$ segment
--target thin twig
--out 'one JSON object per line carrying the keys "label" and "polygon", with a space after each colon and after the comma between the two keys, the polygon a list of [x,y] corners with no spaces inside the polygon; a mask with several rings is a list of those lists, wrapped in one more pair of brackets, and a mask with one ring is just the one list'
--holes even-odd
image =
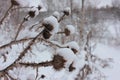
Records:
{"label": "thin twig", "polygon": [[29,9],[34,7],[16,7],[18,8],[14,8],[10,10],[13,11],[19,9]]}
{"label": "thin twig", "polygon": [[[41,23],[40,22],[33,24],[29,29],[29,30],[34,29],[32,28],[36,26]],[[42,26],[41,24],[40,26]]]}
{"label": "thin twig", "polygon": [[11,75],[10,76],[8,72],[5,72],[6,75],[12,80],[16,80],[18,79],[14,79]]}
{"label": "thin twig", "polygon": [[[16,66],[18,61],[22,59],[22,57],[26,54],[24,53],[28,53],[27,52],[35,42],[37,40],[35,39],[39,39],[38,38],[41,34],[43,32],[40,32],[35,38],[30,41],[27,47],[23,50],[15,61],[4,69],[2,70],[0,70],[0,74],[3,74],[4,72],[8,72],[8,70],[9,70]],[[1,77],[1,76],[0,75],[0,77]]]}
{"label": "thin twig", "polygon": [[16,41],[17,38],[20,31],[21,31],[23,23],[26,21],[24,20],[23,20],[18,28],[14,41]]}
{"label": "thin twig", "polygon": [[45,61],[47,62],[35,63],[24,63],[20,62],[19,64],[23,66],[30,67],[40,67],[44,66],[44,67],[48,66],[52,66],[52,62],[54,61]]}
{"label": "thin twig", "polygon": [[12,4],[8,9],[3,17],[0,21],[0,26],[2,24],[5,19],[8,15],[10,10],[13,6]]}
{"label": "thin twig", "polygon": [[22,39],[14,41],[11,41],[10,43],[0,46],[0,49],[3,49],[9,46],[23,42],[24,42],[34,39],[32,38],[28,38],[26,39]]}
{"label": "thin twig", "polygon": [[65,14],[61,15],[63,16],[57,21],[60,22],[61,22],[65,16]]}
{"label": "thin twig", "polygon": [[42,38],[40,39],[43,40],[45,42],[58,47],[61,48],[66,48],[68,47],[62,46],[61,46],[52,42],[49,41]]}
{"label": "thin twig", "polygon": [[37,79],[39,75],[38,70],[39,68],[37,66],[36,71],[36,76],[35,80],[37,80]]}
{"label": "thin twig", "polygon": [[57,34],[64,34],[66,32],[57,32]]}

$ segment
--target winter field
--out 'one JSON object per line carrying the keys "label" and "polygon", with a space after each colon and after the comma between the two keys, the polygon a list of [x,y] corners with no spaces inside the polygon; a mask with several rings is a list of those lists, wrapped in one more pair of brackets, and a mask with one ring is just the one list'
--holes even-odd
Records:
{"label": "winter field", "polygon": [[120,76],[119,77],[120,71],[120,31],[120,5],[119,7],[120,1],[118,0],[92,0],[94,1],[88,0],[67,0],[63,1],[55,0],[34,0],[36,1],[30,0],[0,0],[0,80],[119,80]]}

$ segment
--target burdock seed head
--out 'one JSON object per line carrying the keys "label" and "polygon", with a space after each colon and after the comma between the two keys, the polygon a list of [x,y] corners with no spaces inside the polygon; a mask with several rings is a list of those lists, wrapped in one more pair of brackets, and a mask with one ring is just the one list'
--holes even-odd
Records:
{"label": "burdock seed head", "polygon": [[66,27],[64,31],[66,36],[69,36],[70,34],[70,32]]}
{"label": "burdock seed head", "polygon": [[43,23],[43,25],[48,31],[52,31],[54,28],[51,24]]}
{"label": "burdock seed head", "polygon": [[35,15],[35,11],[29,11],[28,13],[31,18],[33,18]]}
{"label": "burdock seed head", "polygon": [[46,29],[44,29],[42,34],[44,39],[49,39],[50,38],[52,34]]}
{"label": "burdock seed head", "polygon": [[64,67],[66,61],[63,57],[63,56],[58,55],[54,55],[52,65],[53,63],[53,68],[56,70],[62,70],[60,69],[64,68]]}

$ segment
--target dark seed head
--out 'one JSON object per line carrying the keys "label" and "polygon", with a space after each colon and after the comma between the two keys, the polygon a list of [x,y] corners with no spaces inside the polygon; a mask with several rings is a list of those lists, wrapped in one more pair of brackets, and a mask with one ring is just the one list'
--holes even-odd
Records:
{"label": "dark seed head", "polygon": [[44,25],[46,29],[50,31],[51,31],[55,28],[50,24],[47,24],[43,23],[43,27]]}
{"label": "dark seed head", "polygon": [[14,5],[19,5],[19,3],[17,1],[13,0],[11,0],[11,4]]}
{"label": "dark seed head", "polygon": [[70,49],[76,54],[78,51],[76,49],[72,48]]}
{"label": "dark seed head", "polygon": [[44,29],[43,32],[43,38],[45,39],[49,39],[51,36],[50,32],[46,29]]}
{"label": "dark seed head", "polygon": [[41,75],[41,78],[44,79],[45,77],[45,75]]}
{"label": "dark seed head", "polygon": [[66,61],[62,56],[58,55],[54,55],[52,65],[53,63],[53,68],[56,70],[60,70],[65,67],[64,66],[64,65]]}
{"label": "dark seed head", "polygon": [[65,32],[64,30],[66,36],[69,36],[70,35],[70,31],[69,30],[65,28]]}
{"label": "dark seed head", "polygon": [[68,16],[69,15],[70,15],[68,11],[63,11],[64,14]]}
{"label": "dark seed head", "polygon": [[24,21],[28,21],[28,19],[26,18],[24,18]]}
{"label": "dark seed head", "polygon": [[73,67],[73,63],[71,64],[70,64],[69,68],[69,72],[73,72],[71,71],[75,70],[75,67]]}
{"label": "dark seed head", "polygon": [[38,10],[42,9],[41,8],[41,6],[38,6]]}
{"label": "dark seed head", "polygon": [[35,11],[29,11],[29,13],[28,13],[31,18],[33,18],[35,15]]}

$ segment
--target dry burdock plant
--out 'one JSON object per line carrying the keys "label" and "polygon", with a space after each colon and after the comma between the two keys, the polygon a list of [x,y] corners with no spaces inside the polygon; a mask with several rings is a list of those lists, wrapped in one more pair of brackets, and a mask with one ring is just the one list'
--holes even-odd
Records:
{"label": "dry burdock plant", "polygon": [[[26,70],[29,67],[33,67],[31,68],[36,69],[35,74],[33,72],[32,76],[28,76],[31,77],[26,79],[27,80],[38,80],[43,79],[47,77],[48,76],[44,74],[40,75],[39,70],[40,69],[38,68],[51,66],[52,68],[53,69],[58,72],[64,70],[68,73],[67,76],[68,76],[75,73],[76,74],[73,80],[85,80],[89,74],[92,74],[93,69],[94,71],[98,69],[97,68],[89,65],[89,61],[91,61],[93,63],[97,62],[95,61],[99,61],[102,63],[102,67],[105,67],[109,65],[110,64],[106,64],[110,61],[106,61],[102,60],[96,56],[90,54],[89,47],[90,47],[89,44],[90,37],[88,37],[86,39],[85,50],[86,54],[84,54],[85,56],[81,62],[83,62],[84,63],[76,64],[82,59],[79,59],[78,55],[82,55],[83,54],[79,52],[79,48],[78,44],[74,46],[74,44],[68,45],[56,43],[57,42],[52,41],[55,35],[59,35],[57,36],[58,38],[60,33],[62,35],[60,36],[65,36],[69,37],[70,35],[75,33],[74,28],[76,27],[69,25],[71,27],[65,27],[64,31],[63,32],[59,30],[59,26],[61,25],[62,20],[63,20],[72,13],[70,8],[64,8],[66,9],[62,11],[62,15],[60,16],[59,17],[60,13],[56,12],[51,16],[46,18],[44,18],[36,24],[36,23],[30,26],[29,25],[30,30],[25,26],[26,28],[23,28],[25,21],[26,23],[28,22],[33,18],[35,18],[39,13],[39,12],[42,8],[43,7],[39,5],[36,7],[27,7],[31,9],[30,10],[28,9],[26,13],[26,17],[25,15],[17,28],[17,32],[15,28],[13,31],[14,35],[10,41],[1,45],[0,43],[0,61],[1,59],[0,66],[0,80],[22,80],[22,76],[20,79],[19,76],[20,72],[17,73],[17,71],[13,72],[14,70],[25,67]],[[32,63],[32,57],[27,54],[32,55],[34,54],[34,48],[36,51],[36,53],[40,54],[42,50],[43,51],[47,51],[47,49],[51,49],[49,53],[53,55],[51,60],[37,62],[33,61]],[[19,8],[20,5],[18,1],[20,0],[11,0],[11,5],[4,15],[0,21],[0,27],[1,29],[6,27],[7,26],[2,25],[5,22],[5,18],[9,17],[8,16],[8,14],[12,13],[11,9],[14,9],[14,6]],[[28,36],[24,36],[26,35],[23,31],[27,28],[26,33],[31,35]],[[61,51],[59,54],[55,52],[58,50],[61,49]],[[27,57],[29,57],[27,61],[25,61],[23,60]],[[35,32],[31,34],[29,33],[33,31],[31,30],[35,30]],[[9,56],[11,58],[12,55],[12,60],[13,61],[9,60]],[[30,78],[34,75],[36,76],[34,78]],[[35,35],[31,37],[32,34],[36,34]],[[62,76],[65,77],[66,77],[66,75],[66,74]],[[22,39],[20,36],[18,35],[22,35]],[[3,63],[4,66],[3,67],[1,63]],[[81,68],[79,68],[79,65],[81,65]],[[13,59],[14,56],[18,56],[16,57]],[[91,35],[89,34],[87,34],[87,36]],[[48,47],[46,48],[44,50],[44,47]],[[41,54],[41,56],[43,55],[45,54]],[[8,64],[4,64],[8,62]],[[37,56],[38,55],[33,55],[35,56]],[[70,80],[68,79],[66,78],[67,79],[65,80]],[[36,46],[39,45],[39,47]],[[23,70],[22,70],[23,72],[25,71]],[[25,76],[27,74],[26,72]],[[16,76],[13,75],[15,74]],[[51,79],[54,80],[56,79]],[[38,53],[37,51],[38,49]]]}

